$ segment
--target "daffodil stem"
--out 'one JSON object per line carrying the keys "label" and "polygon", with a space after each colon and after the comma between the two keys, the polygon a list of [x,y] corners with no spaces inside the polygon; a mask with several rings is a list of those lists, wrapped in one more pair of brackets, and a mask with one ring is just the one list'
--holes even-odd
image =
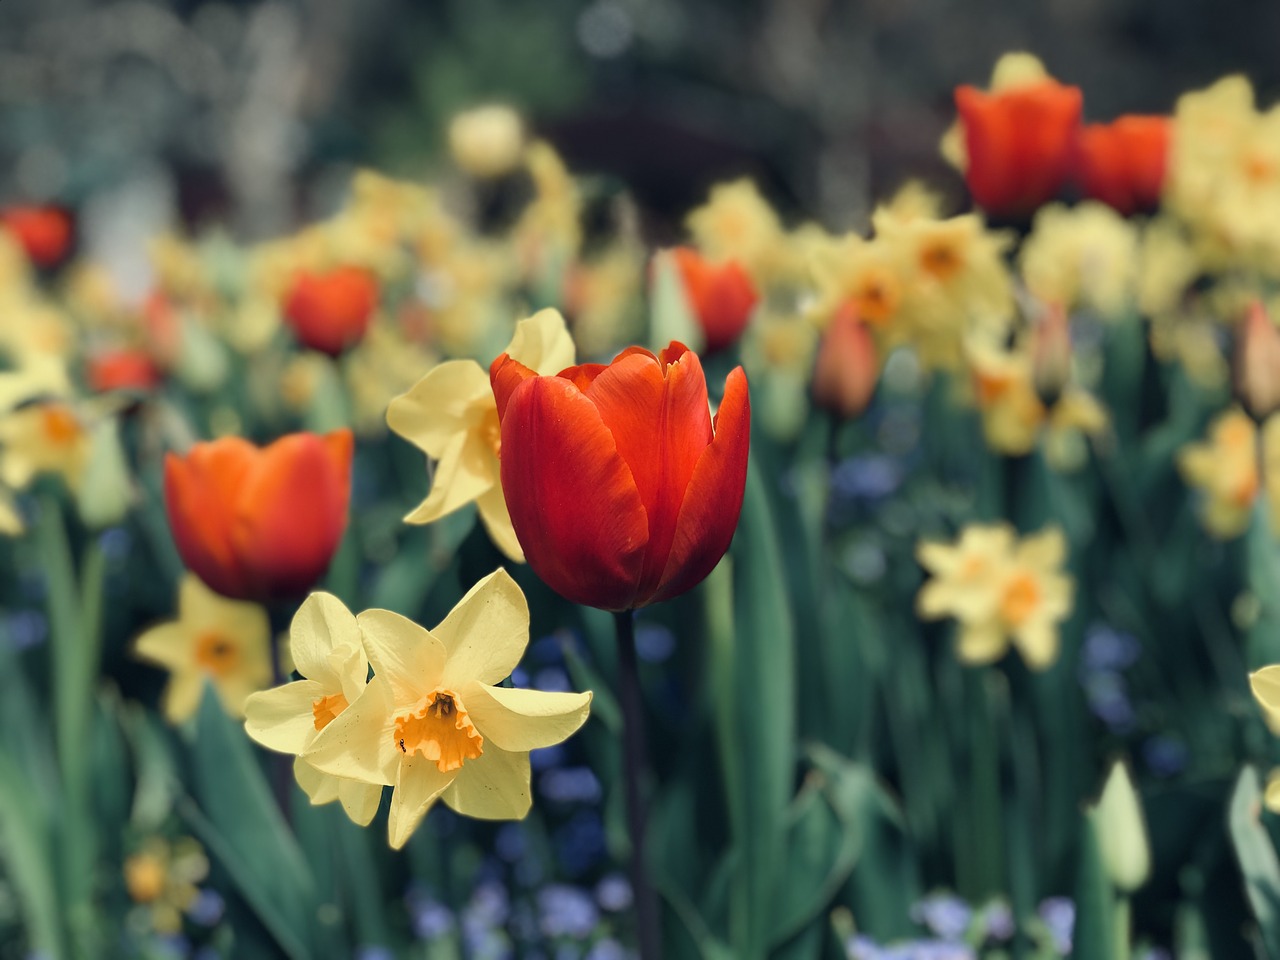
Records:
{"label": "daffodil stem", "polygon": [[643,712],[634,631],[634,615],[632,611],[615,612],[617,648],[619,699],[623,717],[624,783],[626,812],[631,848],[630,872],[636,913],[639,953],[641,960],[659,960],[661,953],[660,915],[656,892],[649,881],[645,860],[646,845],[645,840],[647,812],[640,785],[647,765]]}

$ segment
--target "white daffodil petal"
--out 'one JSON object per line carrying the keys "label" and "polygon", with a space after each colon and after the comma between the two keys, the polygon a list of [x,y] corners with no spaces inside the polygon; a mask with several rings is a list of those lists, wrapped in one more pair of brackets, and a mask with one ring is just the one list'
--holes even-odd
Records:
{"label": "white daffodil petal", "polygon": [[590,692],[580,693],[554,692],[496,687],[474,682],[466,688],[463,697],[468,714],[486,740],[507,751],[526,752],[560,743],[579,729],[587,718],[592,696]]}
{"label": "white daffodil petal", "polygon": [[442,797],[446,804],[459,813],[480,819],[523,819],[531,807],[531,771],[528,753],[504,751],[494,744],[486,744],[484,752],[479,758],[467,762]]}
{"label": "white daffodil petal", "polygon": [[246,733],[257,742],[270,749],[284,753],[299,754],[306,748],[317,733],[313,705],[315,701],[330,692],[321,683],[311,680],[302,680],[250,695],[244,703]]}
{"label": "white daffodil petal", "polygon": [[527,602],[519,587],[505,570],[499,569],[478,582],[450,612],[443,622],[431,633],[444,644],[448,657],[442,680],[444,684],[461,686],[471,681],[494,685],[509,675],[519,661],[528,643],[529,613]]}

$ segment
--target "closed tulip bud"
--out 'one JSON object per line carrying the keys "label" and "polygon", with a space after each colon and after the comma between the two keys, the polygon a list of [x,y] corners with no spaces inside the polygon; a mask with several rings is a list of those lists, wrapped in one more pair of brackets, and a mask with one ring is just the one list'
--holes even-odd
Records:
{"label": "closed tulip bud", "polygon": [[237,436],[194,445],[185,456],[169,454],[165,463],[165,500],[169,521],[179,553],[187,567],[216,592],[234,599],[261,601],[298,597],[315,585],[330,563],[347,524],[353,440],[350,430],[342,429],[323,436],[307,433],[290,434],[261,449]]}
{"label": "closed tulip bud", "polygon": [[160,382],[160,373],[151,357],[145,352],[134,349],[118,349],[99,352],[88,359],[86,370],[86,379],[90,388],[99,393],[117,390],[128,390],[147,391],[155,388]]}
{"label": "closed tulip bud", "polygon": [[1235,355],[1234,384],[1236,395],[1249,414],[1260,423],[1280,408],[1280,332],[1261,303],[1256,301],[1250,307],[1237,335]]}
{"label": "closed tulip bud", "polygon": [[355,267],[340,267],[323,273],[298,273],[284,303],[285,318],[299,341],[306,347],[336,357],[359,342],[366,332],[379,299],[377,280],[366,270]]}
{"label": "closed tulip bud", "polygon": [[874,340],[852,305],[844,305],[833,316],[819,344],[812,386],[813,398],[816,405],[843,419],[854,419],[862,414],[873,396],[879,377],[879,361]]}
{"label": "closed tulip bud", "polygon": [[42,268],[50,268],[62,261],[70,251],[72,242],[72,220],[67,212],[55,206],[13,206],[0,213],[0,223],[15,236],[32,262]]}
{"label": "closed tulip bud", "polygon": [[995,217],[1023,220],[1056,195],[1069,175],[1082,112],[1082,94],[1078,87],[1064,85],[1047,78],[989,93],[970,86],[960,86],[955,93],[965,148],[965,180],[976,203]]}
{"label": "closed tulip bud", "polygon": [[1121,117],[1109,124],[1085,125],[1079,136],[1076,180],[1085,196],[1106,203],[1125,216],[1140,211],[1150,211],[1159,206],[1168,163],[1172,126],[1169,117],[1128,115]]}
{"label": "closed tulip bud", "polygon": [[1151,858],[1148,836],[1140,799],[1134,787],[1127,767],[1122,761],[1116,761],[1110,770],[1100,798],[1091,812],[1097,834],[1104,867],[1114,886],[1123,893],[1131,894],[1145,884],[1150,874]]}
{"label": "closed tulip bud", "polygon": [[740,338],[759,299],[757,291],[749,275],[738,261],[730,260],[720,263],[710,262],[695,250],[688,248],[678,248],[673,252],[690,306],[705,336],[705,352],[714,353],[731,345]]}
{"label": "closed tulip bud", "polygon": [[750,405],[746,378],[740,366],[729,373],[718,414],[711,416],[704,373],[698,355],[674,341],[657,356],[637,346],[625,350],[610,363],[573,366],[554,376],[540,376],[503,353],[490,368],[501,426],[500,479],[515,533],[530,566],[551,588],[572,601],[613,611],[633,609],[677,596],[703,580],[729,548],[742,506],[750,436]]}
{"label": "closed tulip bud", "polygon": [[1072,348],[1069,319],[1065,309],[1056,305],[1050,307],[1033,331],[1032,348],[1032,381],[1037,395],[1044,406],[1051,409],[1056,405],[1071,378]]}

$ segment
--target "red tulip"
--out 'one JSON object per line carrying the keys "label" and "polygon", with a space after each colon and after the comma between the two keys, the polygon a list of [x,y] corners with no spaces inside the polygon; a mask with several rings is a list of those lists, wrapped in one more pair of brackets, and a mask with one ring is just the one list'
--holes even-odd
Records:
{"label": "red tulip", "polygon": [[89,358],[86,369],[86,378],[91,389],[96,392],[107,392],[115,390],[151,390],[159,384],[161,378],[160,373],[151,357],[143,351],[132,349],[118,349],[100,352]]}
{"label": "red tulip", "polygon": [[196,444],[184,457],[169,453],[165,463],[165,506],[178,550],[185,564],[215,591],[231,598],[259,601],[297,597],[309,590],[326,571],[347,524],[353,442],[350,430],[342,429],[323,436],[307,433],[291,434],[262,449],[237,436]]}
{"label": "red tulip", "polygon": [[1153,210],[1159,205],[1168,161],[1172,127],[1168,116],[1121,116],[1110,124],[1087,125],[1079,136],[1077,178],[1084,195],[1106,203],[1126,216],[1140,210]]}
{"label": "red tulip", "polygon": [[861,321],[853,304],[847,304],[835,312],[819,344],[812,387],[815,404],[844,419],[851,419],[861,415],[871,400],[879,377],[879,365],[875,343],[865,323]]}
{"label": "red tulip", "polygon": [[0,221],[17,239],[32,262],[42,268],[52,267],[62,260],[70,250],[72,239],[72,221],[66,211],[54,206],[13,206],[0,213]]}
{"label": "red tulip", "polygon": [[363,338],[378,302],[379,292],[375,278],[366,270],[355,267],[342,267],[323,273],[298,273],[284,304],[285,318],[302,344],[307,347],[336,357]]}
{"label": "red tulip", "polygon": [[613,611],[631,609],[678,596],[704,579],[728,549],[742,508],[750,434],[750,404],[745,374],[739,366],[727,376],[724,398],[714,421],[710,414],[705,376],[698,356],[676,341],[656,356],[637,346],[621,352],[610,365],[592,364],[571,367],[554,376],[540,376],[503,353],[490,368],[501,426],[500,478],[515,532],[531,568],[558,593],[573,601]]}
{"label": "red tulip", "polygon": [[1082,95],[1080,89],[1047,79],[989,94],[971,86],[960,86],[954,93],[962,124],[967,157],[965,179],[977,204],[995,216],[1021,219],[1055,196],[1069,175],[1082,112]]}
{"label": "red tulip", "polygon": [[688,298],[705,336],[707,353],[712,353],[732,345],[743,333],[760,296],[745,269],[735,259],[713,264],[691,248],[677,248],[673,252]]}

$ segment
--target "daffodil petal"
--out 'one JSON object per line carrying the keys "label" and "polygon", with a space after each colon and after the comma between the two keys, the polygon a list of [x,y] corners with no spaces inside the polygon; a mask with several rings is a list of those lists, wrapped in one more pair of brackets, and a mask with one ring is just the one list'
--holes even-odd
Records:
{"label": "daffodil petal", "polygon": [[411,620],[387,610],[373,609],[360,613],[357,619],[364,639],[365,650],[376,675],[389,685],[393,702],[403,704],[416,702],[423,694],[438,685],[447,656],[447,648],[442,640]]}
{"label": "daffodil petal", "polygon": [[957,655],[962,662],[970,664],[986,664],[998,660],[1008,649],[1008,639],[1002,627],[993,621],[964,624],[959,633]]}
{"label": "daffodil petal", "polygon": [[528,752],[508,752],[491,743],[486,743],[483,755],[466,763],[442,796],[445,803],[457,812],[479,819],[523,819],[531,807],[531,772]]}
{"label": "daffodil petal", "polygon": [[1262,668],[1250,674],[1249,681],[1253,695],[1263,707],[1272,712],[1280,713],[1280,665],[1270,665]]}
{"label": "daffodil petal", "polygon": [[338,598],[329,593],[317,592],[307,597],[294,616],[290,626],[290,649],[295,667],[302,676],[323,683],[331,692],[342,686],[342,677],[335,672],[330,657],[334,651],[346,648],[356,651],[363,651],[361,635],[356,618]]}
{"label": "daffodil petal", "polygon": [[347,815],[353,822],[360,826],[367,826],[376,814],[381,802],[383,786],[336,778],[338,799]]}
{"label": "daffodil petal", "polygon": [[196,672],[187,671],[174,673],[165,689],[162,699],[162,708],[167,720],[174,724],[180,723],[193,716],[198,708],[204,693],[205,681],[204,675]]}
{"label": "daffodil petal", "polygon": [[1274,768],[1268,776],[1263,798],[1264,805],[1271,813],[1280,813],[1280,770]]}
{"label": "daffodil petal", "polygon": [[444,773],[439,770],[435,762],[415,756],[405,758],[400,764],[391,803],[388,824],[388,835],[390,846],[394,849],[402,848],[435,801],[440,797],[457,775],[455,772]]}
{"label": "daffodil petal", "polygon": [[441,682],[446,686],[460,687],[472,681],[494,685],[508,676],[517,664],[528,643],[529,613],[527,602],[519,587],[506,571],[500,568],[474,585],[432,633],[445,647],[447,658]]}
{"label": "daffodil petal", "polygon": [[255,693],[248,697],[244,705],[246,733],[257,742],[268,748],[283,753],[300,754],[317,734],[313,706],[314,702],[331,691],[318,681],[300,680],[273,689]]}
{"label": "daffodil petal", "polygon": [[318,733],[302,756],[318,770],[337,776],[369,783],[391,784],[394,780],[401,756],[395,741],[394,701],[390,684],[380,676],[375,676],[362,695]]}
{"label": "daffodil petal", "polygon": [[195,574],[187,573],[182,580],[179,591],[179,612],[181,620],[192,624],[216,626],[228,634],[240,636],[270,636],[269,620],[265,609],[253,603],[228,599],[210,589]]}
{"label": "daffodil petal", "polygon": [[191,663],[191,649],[193,638],[191,628],[173,620],[150,628],[137,637],[134,643],[134,652],[137,657],[153,664],[173,670],[185,667]]}
{"label": "daffodil petal", "polygon": [[418,524],[433,522],[474,501],[498,484],[498,461],[496,456],[483,440],[468,433],[459,433],[448,442],[436,466],[430,491],[426,499],[405,517],[406,522]]}
{"label": "daffodil petal", "polygon": [[524,752],[553,745],[562,741],[578,730],[588,717],[592,693],[547,692],[534,690],[495,687],[480,683],[474,683],[465,688],[463,698],[468,714],[486,740],[486,750],[490,742],[507,751]]}
{"label": "daffodil petal", "polygon": [[293,764],[293,772],[298,785],[308,797],[312,805],[323,805],[338,799],[340,784],[346,782],[316,769],[300,757],[296,757]]}
{"label": "daffodil petal", "polygon": [[480,518],[491,540],[506,556],[514,561],[524,563],[525,559],[514,530],[501,485],[497,483],[487,491],[478,497],[476,501]]}
{"label": "daffodil petal", "polygon": [[575,347],[562,315],[555,308],[545,308],[518,323],[512,338],[504,352],[524,365],[542,375],[554,375],[575,364]]}
{"label": "daffodil petal", "polygon": [[386,414],[387,423],[392,430],[424,451],[428,456],[439,458],[443,455],[447,444],[473,420],[475,407],[494,402],[487,372],[473,360],[453,360],[439,364],[422,377],[409,391],[391,401]]}

